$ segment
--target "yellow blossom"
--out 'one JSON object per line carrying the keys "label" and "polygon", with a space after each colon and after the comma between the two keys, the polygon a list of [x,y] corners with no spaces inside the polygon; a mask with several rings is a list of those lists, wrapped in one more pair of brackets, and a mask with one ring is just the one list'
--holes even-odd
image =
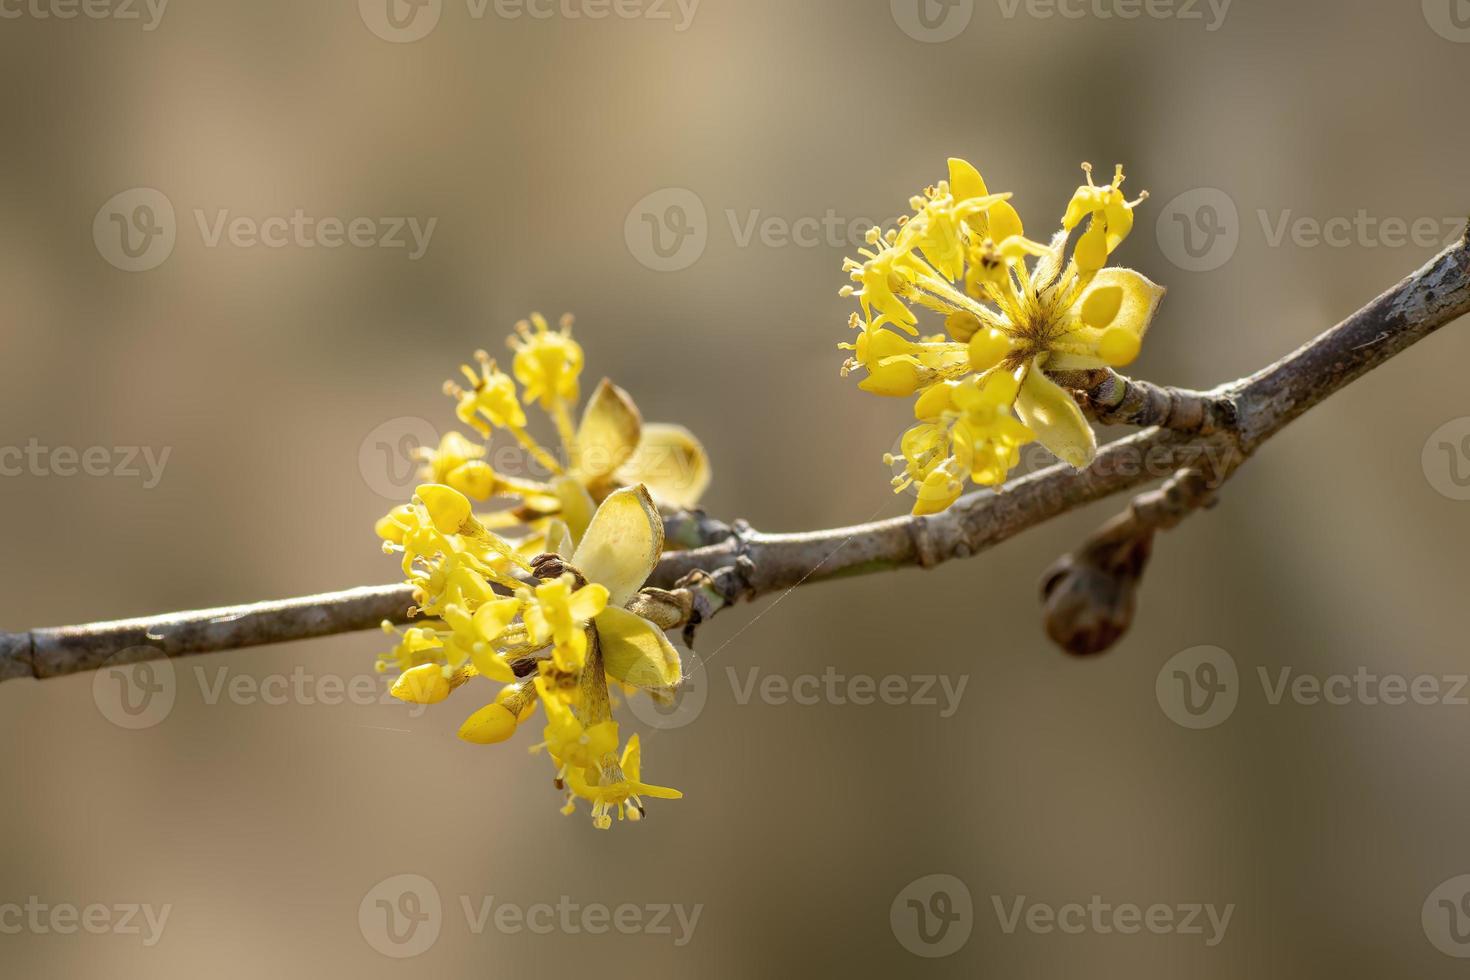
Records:
{"label": "yellow blossom", "polygon": [[536,586],[535,602],[528,605],[524,616],[532,643],[553,643],[553,655],[558,668],[567,672],[579,672],[584,665],[587,649],[586,624],[605,609],[608,601],[608,588],[596,583],[591,583],[573,591],[573,577],[569,574]]}
{"label": "yellow blossom", "polygon": [[612,810],[642,813],[639,795],[666,796],[674,792],[639,783],[636,745],[622,757],[634,760],[631,771],[617,758],[618,728],[613,718],[609,684],[663,698],[683,679],[680,657],[660,627],[629,609],[663,553],[663,520],[652,497],[642,485],[610,492],[588,520],[575,546],[564,522],[548,523],[547,538],[565,570],[530,587],[496,562],[506,546],[473,515],[471,502],[452,487],[436,484],[418,487],[412,506],[394,513],[384,536],[390,549],[405,551],[420,610],[437,618],[406,632],[396,651],[379,659],[405,668],[391,691],[398,698],[420,704],[437,704],[476,675],[506,684],[493,700],[465,719],[458,733],[465,742],[491,744],[508,740],[540,701],[548,712],[542,746],[552,755],[559,783],[570,786],[568,808],[576,797],[592,800],[594,824],[608,827]]}
{"label": "yellow blossom", "polygon": [[683,794],[677,790],[641,782],[641,745],[637,734],[630,737],[618,762],[605,761],[598,766],[581,770],[571,769],[567,775],[567,784],[575,795],[592,802],[592,821],[598,829],[610,829],[611,815],[615,811],[620,819],[640,820],[645,814],[642,798],[681,799]]}
{"label": "yellow blossom", "polygon": [[564,442],[572,435],[566,406],[575,405],[579,398],[579,378],[584,362],[583,349],[571,338],[572,318],[569,314],[562,318],[559,331],[552,331],[540,313],[532,313],[530,324],[523,320],[515,326],[520,339],[512,338],[509,343],[514,350],[513,370],[515,377],[524,387],[523,400],[528,404],[536,402],[551,415]]}
{"label": "yellow blossom", "polygon": [[[1097,187],[1086,164],[1087,183],[1072,196],[1060,230],[1047,245],[1028,239],[1008,195],[991,194],[972,164],[951,159],[949,178],[913,200],[915,212],[899,231],[870,237],[870,247],[844,266],[860,288],[843,291],[860,299],[864,315],[852,324],[863,330],[843,371],[866,369],[860,388],[882,395],[915,396],[918,425],[903,437],[903,474],[894,481],[898,490],[917,485],[916,513],[935,513],[954,503],[967,481],[997,487],[1019,462],[1019,447],[1034,439],[1072,467],[1087,467],[1096,453],[1096,438],[1072,395],[1049,375],[1124,366],[1135,359],[1164,291],[1134,270],[1102,267],[1132,229],[1134,201],[1123,196],[1121,166],[1110,185]],[[943,316],[946,334],[919,337],[917,306]],[[1074,244],[1070,235],[1084,228]]]}

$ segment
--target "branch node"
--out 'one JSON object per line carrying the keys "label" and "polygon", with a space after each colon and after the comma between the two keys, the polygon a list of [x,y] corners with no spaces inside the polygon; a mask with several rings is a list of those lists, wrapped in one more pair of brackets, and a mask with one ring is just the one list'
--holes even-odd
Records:
{"label": "branch node", "polygon": [[908,522],[906,526],[914,548],[915,562],[920,568],[928,569],[936,566],[944,561],[944,557],[939,554],[932,528],[932,521],[927,517],[916,517]]}

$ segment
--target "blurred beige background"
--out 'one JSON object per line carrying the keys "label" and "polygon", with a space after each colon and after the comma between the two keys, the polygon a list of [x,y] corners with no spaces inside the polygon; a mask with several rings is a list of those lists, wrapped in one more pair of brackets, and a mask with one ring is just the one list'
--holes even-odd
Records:
{"label": "blurred beige background", "polygon": [[[0,479],[7,529],[0,626],[17,629],[263,599],[392,580],[370,524],[391,503],[372,440],[453,415],[437,387],[477,345],[497,349],[517,317],[576,311],[590,369],[631,389],[648,418],[689,424],[714,456],[710,512],[774,531],[834,525],[902,512],[880,460],[906,423],[907,407],[865,396],[836,375],[849,304],[837,297],[845,236],[746,238],[751,220],[887,219],[955,154],[972,158],[1040,233],[1059,218],[1083,161],[1127,164],[1131,188],[1153,191],[1121,259],[1171,288],[1137,375],[1202,386],[1257,369],[1350,312],[1436,252],[1362,221],[1333,244],[1313,243],[1310,221],[1448,219],[1466,213],[1467,132],[1456,111],[1470,78],[1470,11],[1462,0],[1163,4],[1131,20],[1128,0],[1040,3],[841,0],[639,3],[597,20],[598,0],[523,6],[354,2],[169,3],[60,20],[67,0],[0,2],[0,338],[0,446],[168,450],[162,477],[17,474]],[[1470,706],[1272,703],[1257,672],[1452,678],[1468,671],[1463,602],[1470,509],[1431,434],[1467,434],[1470,332],[1456,324],[1289,428],[1231,482],[1220,507],[1160,539],[1134,633],[1107,658],[1077,663],[1050,648],[1039,627],[1038,575],[1122,502],[1071,515],[968,563],[819,586],[722,617],[701,635],[706,706],[686,727],[645,736],[646,774],[687,794],[606,835],[562,816],[532,732],[495,749],[453,738],[470,698],[422,715],[369,696],[326,705],[337,684],[364,683],[383,638],[368,634],[177,662],[172,708],[138,729],[113,723],[91,676],[0,686],[0,973],[20,977],[613,976],[1452,977],[1464,972],[1431,938],[1470,865]],[[292,216],[404,218],[436,222],[427,248],[214,246],[196,218]],[[734,678],[820,676],[830,667],[848,677],[941,677],[967,686],[949,718],[937,706],[743,703]],[[1014,903],[1053,909],[1094,897],[1110,904],[1234,907],[1221,942],[1206,934],[1005,929]],[[1203,644],[1224,649],[1239,668],[1237,709],[1214,728],[1187,730],[1162,711],[1155,682],[1170,657]],[[498,905],[701,909],[691,933],[510,930],[465,914]],[[936,873],[964,883],[974,915],[948,924],[952,955],[925,959],[908,900]],[[399,874],[442,903],[416,958],[373,922]],[[153,228],[134,188],[156,190],[174,210],[174,250],[126,259],[105,208]],[[25,924],[6,905],[107,906],[100,935]],[[161,936],[120,928],[118,906],[170,907]],[[660,259],[642,215],[677,221],[695,235]]]}

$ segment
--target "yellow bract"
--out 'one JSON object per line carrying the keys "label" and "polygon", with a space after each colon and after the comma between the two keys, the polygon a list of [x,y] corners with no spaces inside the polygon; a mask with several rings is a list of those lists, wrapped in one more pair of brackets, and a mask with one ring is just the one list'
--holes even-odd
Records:
{"label": "yellow bract", "polygon": [[[1130,269],[1104,269],[1107,259],[1132,230],[1134,202],[1123,196],[1121,166],[1109,186],[1095,186],[1090,165],[1083,164],[1088,182],[1072,196],[1059,231],[1047,244],[1029,240],[1008,194],[991,194],[977,169],[964,160],[949,160],[949,177],[913,200],[914,213],[896,230],[869,233],[869,247],[844,265],[853,282],[842,293],[857,297],[863,310],[849,321],[859,333],[842,373],[861,368],[867,373],[858,387],[878,395],[915,398],[917,425],[904,434],[902,455],[887,458],[904,465],[895,490],[916,488],[915,514],[942,512],[959,497],[966,480],[988,486],[1000,485],[1020,462],[1020,447],[1034,440],[1075,468],[1091,464],[1097,441],[1075,398],[1048,375],[1123,366],[1135,360],[1165,290]],[[920,335],[916,306],[942,315],[945,334]],[[1072,231],[1084,229],[1069,251]]]}

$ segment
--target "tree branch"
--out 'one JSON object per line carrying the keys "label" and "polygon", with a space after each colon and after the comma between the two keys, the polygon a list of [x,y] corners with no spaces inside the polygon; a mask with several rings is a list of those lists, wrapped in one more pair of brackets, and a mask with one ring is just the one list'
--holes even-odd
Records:
{"label": "tree branch", "polygon": [[[671,517],[673,540],[705,546],[665,554],[648,585],[690,593],[687,630],[730,605],[811,582],[911,566],[926,568],[975,554],[1085,504],[1159,480],[1169,481],[1159,490],[1141,497],[1052,572],[1048,597],[1077,594],[1072,586],[1058,593],[1069,568],[1138,576],[1154,533],[1213,500],[1215,491],[1259,446],[1293,420],[1367,372],[1470,310],[1470,245],[1464,239],[1333,328],[1261,372],[1206,392],[1187,392],[1134,381],[1106,372],[1086,380],[1078,399],[1099,421],[1156,426],[1106,446],[1083,472],[1059,464],[1021,478],[998,492],[973,492],[939,515],[900,518],[832,530],[764,535],[739,522],[730,528],[696,514]],[[383,619],[403,623],[412,600],[408,585],[392,585],[274,602],[0,636],[0,681],[20,677],[46,678],[98,668],[110,662],[213,652],[373,628]],[[1131,594],[1109,594],[1131,607]],[[1049,631],[1058,611],[1048,608]]]}

